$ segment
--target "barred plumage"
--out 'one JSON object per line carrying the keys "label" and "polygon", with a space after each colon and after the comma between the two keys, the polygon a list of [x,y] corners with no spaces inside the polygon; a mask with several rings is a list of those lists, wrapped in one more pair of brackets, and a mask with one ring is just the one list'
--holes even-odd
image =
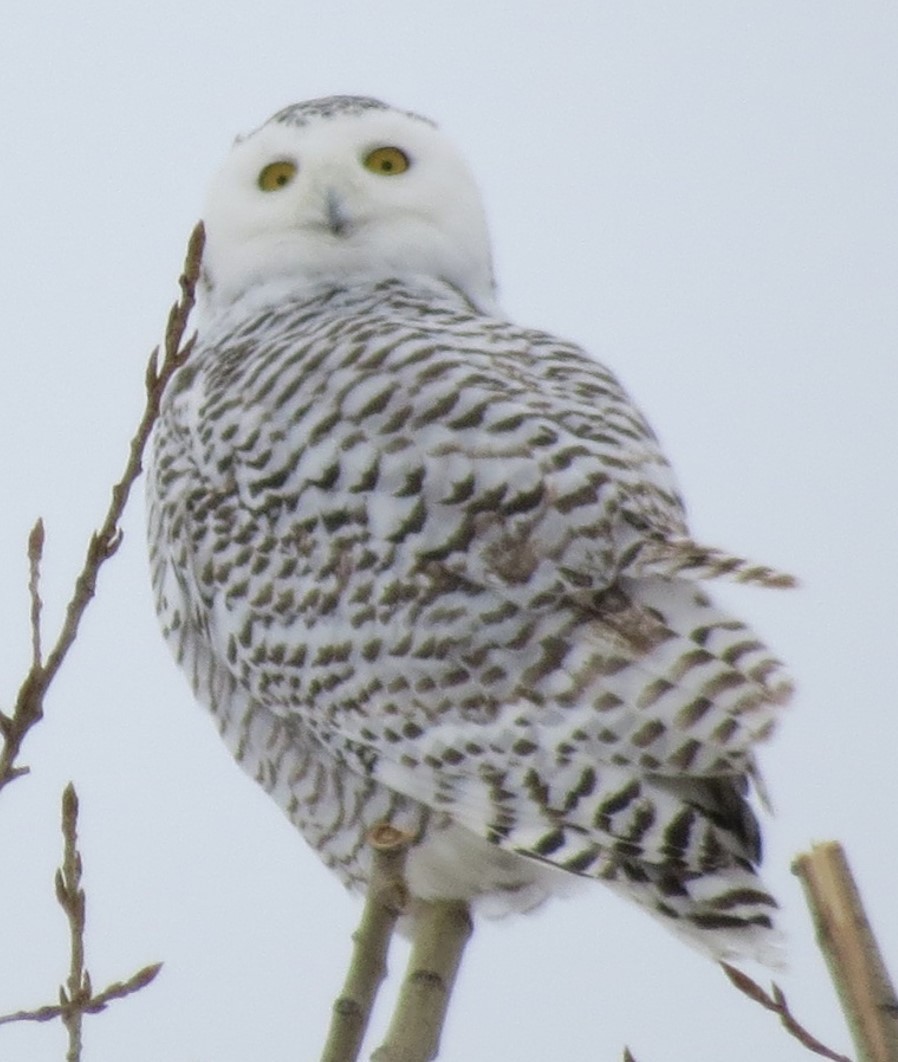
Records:
{"label": "barred plumage", "polygon": [[[718,575],[777,587],[789,578],[692,542],[670,470],[651,430],[612,374],[574,345],[506,321],[494,306],[487,244],[468,173],[429,121],[362,99],[339,97],[286,109],[237,146],[209,202],[206,322],[199,347],[166,394],[149,474],[150,540],[154,586],[164,631],[238,760],[275,798],[326,862],[349,884],[363,887],[369,869],[365,830],[385,817],[417,834],[408,879],[416,895],[472,898],[491,908],[529,907],[578,878],[598,878],[625,892],[713,954],[770,956],[773,900],[756,877],[761,835],[745,796],[755,772],[752,747],[769,734],[790,689],[777,662],[744,624],[713,606],[699,584]],[[402,148],[409,174],[367,173],[363,162],[378,144]],[[276,159],[296,170],[283,189],[261,191],[255,175]],[[456,199],[440,200],[448,169]]]}

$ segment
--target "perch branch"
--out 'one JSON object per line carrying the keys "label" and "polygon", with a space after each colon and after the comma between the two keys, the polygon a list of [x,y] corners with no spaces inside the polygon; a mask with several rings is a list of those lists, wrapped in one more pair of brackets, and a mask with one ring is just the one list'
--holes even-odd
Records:
{"label": "perch branch", "polygon": [[811,852],[797,856],[792,868],[801,880],[817,931],[817,940],[826,960],[859,1055],[863,1062],[898,1062],[898,999],[862,904],[860,895],[841,846],[835,841],[814,845]]}
{"label": "perch branch", "polygon": [[161,364],[158,347],[151,355],[146,372],[146,403],[133,439],[122,476],[112,489],[110,504],[101,525],[92,535],[58,637],[44,660],[42,656],[40,621],[41,601],[39,590],[40,568],[44,538],[43,524],[39,519],[30,533],[28,545],[32,659],[30,668],[20,687],[12,714],[0,713],[0,734],[4,740],[0,752],[0,790],[28,770],[16,764],[25,736],[43,716],[44,696],[76,638],[82,617],[94,595],[100,568],[118,549],[123,536],[119,524],[131,490],[142,469],[142,455],[157,417],[163,393],[173,374],[184,364],[195,343],[195,336],[184,339],[188,319],[194,303],[203,245],[203,227],[198,223],[190,237],[183,273],[180,279],[181,297],[170,311],[164,338]]}
{"label": "perch branch", "polygon": [[350,966],[341,994],[335,1002],[327,1041],[322,1056],[322,1062],[355,1062],[359,1054],[377,992],[386,976],[386,956],[396,921],[406,905],[408,897],[403,874],[408,847],[413,836],[386,823],[379,823],[368,832],[367,841],[373,850],[372,870],[361,921],[353,936],[354,946]]}
{"label": "perch branch", "polygon": [[472,922],[467,904],[459,901],[419,902],[415,917],[414,939],[408,968],[384,1043],[372,1056],[372,1062],[431,1062],[437,1057],[440,1037],[453,987],[464,948],[472,932]]}

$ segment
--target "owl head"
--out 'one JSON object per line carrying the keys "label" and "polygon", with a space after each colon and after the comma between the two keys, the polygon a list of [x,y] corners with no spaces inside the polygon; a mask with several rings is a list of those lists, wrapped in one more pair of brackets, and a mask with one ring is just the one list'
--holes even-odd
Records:
{"label": "owl head", "polygon": [[369,98],[338,96],[296,104],[277,113],[256,131],[237,141],[211,185],[206,205],[205,294],[207,310],[226,306],[247,292],[286,291],[369,283],[391,278],[425,278],[448,282],[481,308],[491,305],[494,291],[488,235],[478,189],[462,157],[431,121]]}

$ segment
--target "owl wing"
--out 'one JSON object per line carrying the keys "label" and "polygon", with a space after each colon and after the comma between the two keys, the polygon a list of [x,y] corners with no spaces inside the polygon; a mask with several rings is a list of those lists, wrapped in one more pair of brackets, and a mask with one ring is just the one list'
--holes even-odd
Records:
{"label": "owl wing", "polygon": [[207,647],[242,693],[280,717],[300,717],[310,733],[347,763],[496,842],[585,872],[611,843],[641,857],[706,868],[757,855],[757,836],[740,794],[755,742],[767,733],[789,689],[775,660],[743,624],[713,607],[694,581],[718,574],[780,585],[775,573],[692,543],[667,464],[649,428],[613,376],[577,349],[545,335],[501,326],[477,349],[446,349],[424,334],[346,359],[322,351],[312,372],[267,377],[258,359],[250,385],[215,390],[229,362],[218,352],[179,385],[165,415],[166,454],[157,459],[157,540],[177,546],[157,563],[158,584],[176,604],[170,629]]}

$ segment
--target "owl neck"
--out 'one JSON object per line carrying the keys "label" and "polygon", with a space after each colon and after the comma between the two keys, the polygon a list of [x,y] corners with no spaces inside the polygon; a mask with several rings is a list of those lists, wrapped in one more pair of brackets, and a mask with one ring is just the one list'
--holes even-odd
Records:
{"label": "owl neck", "polygon": [[232,322],[271,307],[281,307],[288,303],[298,307],[316,303],[336,308],[341,305],[351,309],[371,300],[406,301],[419,305],[422,301],[456,308],[465,312],[493,316],[503,316],[492,297],[486,298],[481,294],[475,296],[446,280],[419,274],[385,278],[361,277],[343,279],[319,278],[274,277],[251,287],[230,298],[219,297],[214,286],[201,288],[198,306],[203,325],[219,324],[225,321]]}

